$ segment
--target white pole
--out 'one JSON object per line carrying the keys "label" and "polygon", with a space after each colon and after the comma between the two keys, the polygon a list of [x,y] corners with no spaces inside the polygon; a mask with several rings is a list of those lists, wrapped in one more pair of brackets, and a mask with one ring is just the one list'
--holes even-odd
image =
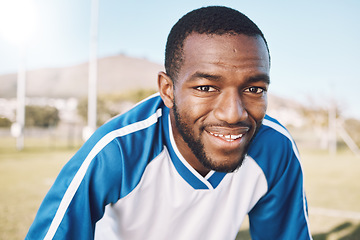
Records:
{"label": "white pole", "polygon": [[16,145],[18,150],[22,150],[24,147],[24,137],[25,115],[25,100],[26,78],[26,72],[25,61],[26,51],[25,44],[20,44],[19,49],[19,64],[18,68],[17,85],[17,103],[16,120],[17,136],[17,140]]}
{"label": "white pole", "polygon": [[98,76],[97,69],[97,49],[98,27],[98,8],[99,4],[98,0],[92,0],[91,11],[91,22],[90,45],[89,68],[88,91],[88,125],[83,134],[84,140],[88,139],[95,130],[97,126],[96,124],[97,114],[97,80]]}

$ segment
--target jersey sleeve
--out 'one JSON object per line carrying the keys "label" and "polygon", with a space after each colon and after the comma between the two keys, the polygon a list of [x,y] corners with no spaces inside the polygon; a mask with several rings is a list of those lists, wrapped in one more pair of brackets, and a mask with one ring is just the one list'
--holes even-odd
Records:
{"label": "jersey sleeve", "polygon": [[263,170],[268,183],[268,192],[263,196],[249,213],[250,231],[253,240],[262,239],[294,239],[299,240],[312,239],[309,229],[307,211],[307,206],[303,184],[303,175],[299,159],[298,151],[294,142],[288,132],[280,125],[269,124],[276,128],[276,132],[273,128],[264,125],[262,135],[259,139],[257,150],[253,151],[254,155],[253,157],[258,163]]}
{"label": "jersey sleeve", "polygon": [[149,162],[162,151],[161,117],[163,104],[159,95],[155,94],[137,105],[126,113],[115,118],[100,127],[65,166],[61,171],[55,182],[44,199],[25,239],[75,239],[80,240],[94,238],[96,224],[104,215],[105,207],[110,204],[115,203],[129,194],[139,182]]}
{"label": "jersey sleeve", "polygon": [[[96,151],[100,147],[98,141],[96,145],[92,145],[91,141],[86,143],[62,169],[55,182],[47,194],[42,203],[25,239],[93,239],[96,223],[104,214],[105,205],[117,200],[120,190],[115,188],[120,185],[122,175],[121,170],[121,154],[114,140],[101,149],[104,151]],[[118,156],[118,159],[109,156],[109,154]]]}

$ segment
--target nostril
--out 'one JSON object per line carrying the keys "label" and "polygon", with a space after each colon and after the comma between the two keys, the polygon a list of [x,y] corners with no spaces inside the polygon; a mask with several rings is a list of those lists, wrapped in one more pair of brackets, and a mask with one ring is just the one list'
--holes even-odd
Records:
{"label": "nostril", "polygon": [[219,103],[214,110],[215,116],[217,119],[228,123],[231,124],[237,123],[247,119],[248,115],[248,114],[239,97],[231,97],[227,96],[229,97],[224,97],[223,101],[219,101]]}

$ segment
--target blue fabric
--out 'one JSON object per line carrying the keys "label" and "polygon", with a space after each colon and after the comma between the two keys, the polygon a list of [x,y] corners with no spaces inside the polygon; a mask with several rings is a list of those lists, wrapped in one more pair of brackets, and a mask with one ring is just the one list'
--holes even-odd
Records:
{"label": "blue fabric", "polygon": [[[114,203],[119,199],[127,195],[138,183],[147,164],[162,151],[163,147],[161,131],[161,124],[158,123],[147,128],[136,132],[136,134],[130,134],[114,139],[103,148],[95,157],[92,161],[77,191],[80,194],[75,194],[53,239],[63,239],[65,235],[70,239],[93,239],[95,223],[103,216],[105,207],[108,203]],[[160,98],[156,97],[148,100],[140,104],[125,114],[118,117],[100,127],[64,167],[58,176],[54,184],[45,198],[30,229],[26,239],[43,239],[49,228],[51,222],[65,193],[78,170],[87,156],[105,135],[112,131],[119,129],[130,124],[144,120],[152,115],[158,109],[164,106]]]}
{"label": "blue fabric", "polygon": [[[184,165],[176,154],[170,141],[168,116],[170,111],[164,105],[159,96],[155,96],[141,103],[126,113],[112,120],[99,128],[64,167],[43,202],[30,229],[26,239],[43,239],[46,234],[63,198],[71,183],[89,155],[97,149],[96,155],[92,159],[68,207],[56,231],[53,239],[93,239],[96,222],[104,216],[105,206],[127,196],[139,183],[148,164],[162,152],[165,145],[168,150],[172,162],[180,176],[191,186],[195,189],[208,189],[208,187]],[[263,125],[250,146],[248,154],[256,162],[263,172],[266,178],[268,189],[266,193],[249,212],[251,239],[310,239],[306,216],[306,204],[303,187],[303,179],[300,163],[296,156],[292,139],[269,126]],[[141,124],[145,120],[158,113],[162,113],[152,124],[138,130],[131,130],[132,124]],[[219,185],[226,175],[225,173],[215,172],[208,180],[214,189]],[[131,128],[124,133],[105,141],[112,133],[128,127]],[[275,120],[267,116],[265,119],[278,126],[283,127]]]}
{"label": "blue fabric", "polygon": [[[291,140],[267,126],[262,126],[250,149],[248,154],[257,162],[264,172],[268,182],[268,193],[262,198],[261,198],[249,214],[250,228],[252,239],[294,239],[301,240],[310,238],[307,225],[306,214],[304,208],[305,201],[302,172],[299,160],[295,154]],[[276,122],[268,116],[267,119]]]}

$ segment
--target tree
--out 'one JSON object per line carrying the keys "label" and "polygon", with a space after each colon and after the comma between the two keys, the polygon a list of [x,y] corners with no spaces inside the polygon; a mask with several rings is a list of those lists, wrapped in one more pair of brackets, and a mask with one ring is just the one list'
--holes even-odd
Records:
{"label": "tree", "polygon": [[[106,98],[102,97],[98,97],[97,102],[97,126],[100,126],[112,117],[118,114],[118,113],[113,111],[110,107],[110,103]],[[88,114],[87,116],[88,108],[88,102],[87,98],[84,98],[79,101],[78,108],[78,114],[82,117],[84,121],[87,121]]]}
{"label": "tree", "polygon": [[4,127],[7,128],[11,126],[11,122],[8,118],[4,117],[0,117],[0,127]]}
{"label": "tree", "polygon": [[40,127],[44,128],[53,127],[57,126],[60,120],[59,113],[58,109],[54,107],[48,106],[43,106],[27,105],[25,109],[25,126],[28,127]]}

